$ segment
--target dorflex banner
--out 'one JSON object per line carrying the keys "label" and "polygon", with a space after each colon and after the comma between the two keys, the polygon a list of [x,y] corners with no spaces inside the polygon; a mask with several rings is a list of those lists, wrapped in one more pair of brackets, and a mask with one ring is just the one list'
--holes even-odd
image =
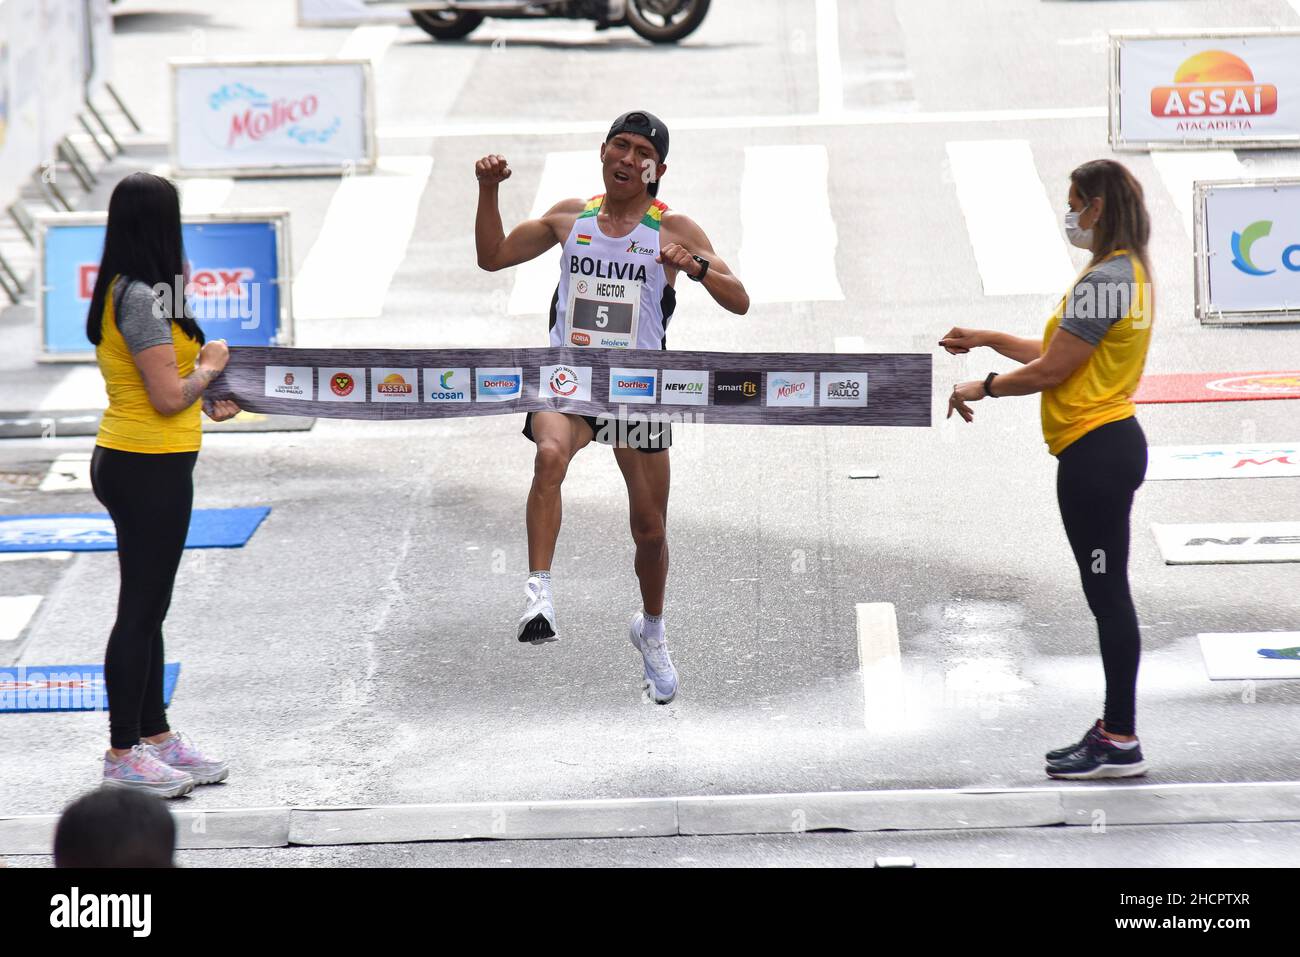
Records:
{"label": "dorflex banner", "polygon": [[1295,322],[1300,316],[1300,178],[1203,183],[1194,186],[1196,314],[1204,324],[1231,323]]}
{"label": "dorflex banner", "polygon": [[550,411],[619,418],[631,423],[700,422],[782,425],[929,426],[931,413],[931,356],[924,354],[751,354],[555,348],[533,349],[409,350],[297,349],[234,348],[225,371],[209,388],[211,398],[232,398],[244,409],[260,413],[368,419],[431,418]]}
{"label": "dorflex banner", "polygon": [[[293,342],[289,290],[288,212],[281,209],[185,215],[182,230],[189,277],[183,293],[207,338],[223,338],[233,345],[288,345]],[[85,324],[103,248],[105,214],[47,214],[37,219],[38,321],[42,333],[42,360],[78,360],[93,355],[93,347],[85,335]]]}
{"label": "dorflex banner", "polygon": [[1232,479],[1286,477],[1300,477],[1300,441],[1269,444],[1213,446],[1209,445],[1150,447],[1146,480],[1215,479]]}
{"label": "dorflex banner", "polygon": [[363,59],[226,60],[172,59],[173,163],[180,174],[240,176],[346,174],[373,169],[376,154],[371,62]]}
{"label": "dorflex banner", "polygon": [[1155,148],[1202,147],[1208,144],[1261,145],[1300,144],[1300,33],[1270,30],[1191,34],[1135,35],[1112,34],[1110,49],[1110,143],[1117,149],[1143,150]]}

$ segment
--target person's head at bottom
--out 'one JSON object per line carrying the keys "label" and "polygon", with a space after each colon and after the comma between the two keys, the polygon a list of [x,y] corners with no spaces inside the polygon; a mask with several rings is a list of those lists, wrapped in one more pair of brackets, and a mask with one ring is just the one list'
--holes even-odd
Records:
{"label": "person's head at bottom", "polygon": [[176,837],[174,820],[157,797],[136,790],[101,788],[80,797],[65,809],[56,828],[53,851],[56,868],[159,868],[172,867]]}

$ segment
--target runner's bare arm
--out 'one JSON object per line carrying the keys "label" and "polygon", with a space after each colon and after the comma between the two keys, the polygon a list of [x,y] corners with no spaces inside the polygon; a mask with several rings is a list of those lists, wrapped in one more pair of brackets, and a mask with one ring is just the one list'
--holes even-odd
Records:
{"label": "runner's bare arm", "polygon": [[740,280],[714,250],[704,231],[690,217],[669,211],[663,218],[663,243],[658,260],[670,269],[680,270],[688,275],[697,275],[702,268],[693,258],[696,254],[709,262],[708,270],[701,284],[721,307],[742,316],[748,311],[750,303],[749,296]]}
{"label": "runner's bare arm", "polygon": [[504,156],[486,156],[475,163],[475,171],[479,186],[479,201],[477,210],[475,234],[478,265],[484,270],[494,271],[516,265],[535,258],[561,241],[563,222],[567,216],[570,224],[573,217],[580,213],[584,204],[577,198],[556,203],[542,218],[526,220],[514,228],[507,237],[504,231],[498,205],[499,184],[510,176],[511,172]]}

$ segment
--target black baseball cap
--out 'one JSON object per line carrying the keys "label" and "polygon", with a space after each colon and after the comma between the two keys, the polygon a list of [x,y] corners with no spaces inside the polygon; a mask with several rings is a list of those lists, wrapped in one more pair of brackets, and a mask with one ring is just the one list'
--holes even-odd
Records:
{"label": "black baseball cap", "polygon": [[[658,154],[658,163],[666,163],[669,147],[669,132],[665,123],[653,114],[642,110],[625,112],[615,120],[607,134],[605,142],[609,142],[612,138],[620,133],[633,133],[644,137],[651,142]],[[656,180],[648,185],[648,190],[651,196],[657,195],[659,184]]]}

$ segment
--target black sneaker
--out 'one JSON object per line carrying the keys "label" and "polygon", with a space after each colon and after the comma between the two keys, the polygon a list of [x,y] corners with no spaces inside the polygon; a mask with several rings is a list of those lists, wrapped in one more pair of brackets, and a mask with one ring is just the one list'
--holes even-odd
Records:
{"label": "black sneaker", "polygon": [[1048,762],[1057,762],[1083,748],[1095,736],[1101,735],[1101,728],[1102,722],[1099,718],[1080,741],[1075,744],[1047,752],[1045,756]]}
{"label": "black sneaker", "polygon": [[1103,734],[1088,739],[1082,747],[1071,754],[1046,766],[1046,773],[1053,778],[1074,780],[1144,776],[1148,769],[1139,745],[1126,750],[1115,745]]}

